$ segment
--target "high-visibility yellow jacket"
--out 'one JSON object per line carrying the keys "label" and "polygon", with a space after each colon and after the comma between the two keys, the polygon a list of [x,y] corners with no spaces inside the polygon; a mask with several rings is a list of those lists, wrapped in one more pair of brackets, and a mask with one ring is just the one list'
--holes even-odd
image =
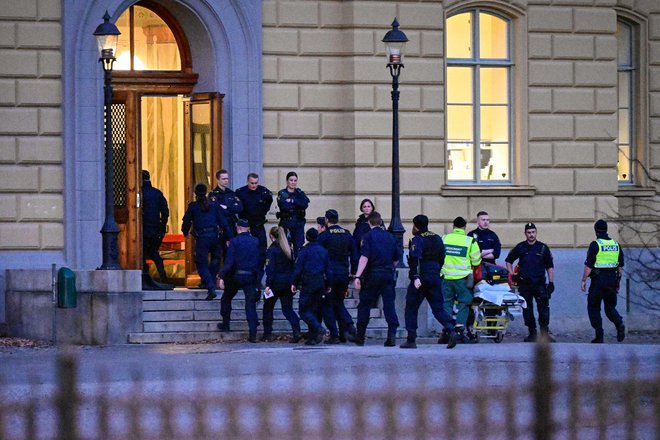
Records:
{"label": "high-visibility yellow jacket", "polygon": [[620,247],[617,241],[610,239],[597,239],[598,247],[598,251],[594,265],[594,268],[617,268],[619,265],[619,257]]}
{"label": "high-visibility yellow jacket", "polygon": [[478,266],[481,262],[481,252],[478,244],[473,237],[467,236],[465,231],[461,228],[457,228],[443,237],[446,254],[444,264],[441,271],[446,280],[455,280],[467,277],[472,271],[472,266]]}

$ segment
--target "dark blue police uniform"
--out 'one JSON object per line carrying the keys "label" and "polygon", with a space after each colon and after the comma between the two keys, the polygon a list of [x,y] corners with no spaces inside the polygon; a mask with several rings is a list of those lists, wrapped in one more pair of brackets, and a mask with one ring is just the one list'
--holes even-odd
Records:
{"label": "dark blue police uniform", "polygon": [[[601,303],[602,301],[606,317],[615,325],[618,331],[623,325],[623,319],[616,309],[619,279],[618,278],[618,267],[624,267],[624,258],[623,251],[619,245],[618,250],[618,266],[614,268],[595,268],[596,257],[599,250],[599,245],[597,241],[591,241],[584,264],[591,269],[590,277],[591,281],[588,292],[587,303],[587,309],[590,322],[596,333],[596,338],[602,340],[603,336],[602,318],[600,313]],[[604,240],[611,240],[607,233],[597,233],[597,239]]]}
{"label": "dark blue police uniform", "polygon": [[289,234],[294,247],[294,251],[297,252],[301,249],[304,243],[305,235],[304,229],[306,220],[304,215],[309,204],[309,199],[301,189],[297,188],[291,193],[286,187],[278,192],[277,201],[279,210],[278,217],[280,219],[279,226],[282,226]]}
{"label": "dark blue police uniform", "polygon": [[376,226],[363,236],[361,252],[361,256],[367,257],[368,261],[365,271],[362,275],[363,285],[360,291],[359,298],[357,325],[358,337],[363,336],[370,319],[370,309],[376,305],[379,295],[383,297],[383,310],[388,327],[388,335],[394,335],[399,325],[395,307],[394,262],[399,261],[401,257],[401,253],[397,248],[394,238],[391,233]]}
{"label": "dark blue police uniform", "polygon": [[538,240],[530,245],[526,240],[517,244],[509,253],[505,261],[512,264],[519,259],[518,285],[520,295],[527,301],[527,306],[523,311],[524,322],[532,336],[536,334],[536,321],[534,315],[533,299],[536,300],[539,324],[542,332],[548,332],[550,315],[549,306],[550,295],[548,293],[545,282],[546,278],[546,270],[553,267],[553,258],[548,246]]}
{"label": "dark blue police uniform", "polygon": [[368,233],[371,229],[365,214],[361,214],[356,221],[354,230],[352,234],[358,256],[360,255],[362,240],[363,236]]}
{"label": "dark blue police uniform", "polygon": [[166,276],[163,261],[160,255],[159,250],[163,238],[165,234],[169,216],[169,210],[167,202],[162,192],[158,189],[153,187],[149,180],[143,180],[142,185],[142,201],[143,199],[142,212],[143,242],[143,272],[148,272],[148,266],[146,262],[148,258],[154,261],[161,281],[162,282],[166,281]]}
{"label": "dark blue police uniform", "polygon": [[349,262],[352,267],[354,273],[357,268],[357,257],[352,236],[350,232],[338,225],[332,225],[319,235],[317,242],[328,251],[329,259],[328,285],[331,290],[326,296],[322,310],[324,319],[332,337],[339,337],[342,341],[346,340],[349,334],[354,334],[354,323],[344,304],[344,299],[349,283]]}
{"label": "dark blue police uniform", "polygon": [[323,336],[322,327],[317,317],[320,305],[326,290],[326,281],[328,277],[329,264],[328,251],[315,241],[309,243],[302,248],[296,260],[292,280],[292,284],[300,287],[299,310],[300,316],[306,323],[310,332],[309,343],[319,343]]}
{"label": "dark blue police uniform", "polygon": [[[242,210],[242,204],[236,197],[235,192],[228,188],[222,190],[218,185],[208,194],[208,199],[210,203],[219,207],[226,219],[227,227],[219,229],[219,236],[221,244],[221,258],[226,258],[227,248],[227,242],[235,235],[237,216]],[[221,264],[221,259],[211,261],[211,266],[219,268]],[[220,205],[227,206],[223,209]]]}
{"label": "dark blue police uniform", "polygon": [[[431,231],[420,231],[409,243],[409,275],[410,283],[407,290],[405,312],[405,322],[409,341],[414,342],[418,326],[418,311],[423,299],[427,300],[434,316],[443,327],[448,334],[454,330],[454,325],[451,318],[445,309],[441,283],[440,273],[445,257],[445,248],[441,237]],[[422,283],[419,289],[415,289],[414,282],[418,278]]]}
{"label": "dark blue police uniform", "polygon": [[476,228],[468,233],[467,235],[473,237],[481,250],[488,249],[493,249],[493,254],[494,258],[482,258],[482,262],[488,262],[486,263],[496,264],[496,260],[500,257],[501,251],[501,244],[499,238],[496,233],[489,229]]}
{"label": "dark blue police uniform", "polygon": [[[266,229],[265,231],[266,216],[273,202],[273,198],[269,189],[259,184],[255,190],[250,190],[247,185],[236,190],[235,194],[242,205],[242,209],[239,214],[240,218],[248,220],[251,235],[256,237],[259,241],[260,265],[263,269],[266,259],[267,241]],[[261,281],[261,276],[259,276],[259,281]]]}
{"label": "dark blue police uniform", "polygon": [[230,241],[225,261],[220,272],[220,277],[225,281],[225,287],[221,299],[221,310],[222,322],[218,327],[224,331],[228,331],[231,319],[232,301],[239,289],[243,290],[245,298],[245,310],[249,328],[249,338],[250,342],[256,342],[256,334],[259,323],[256,308],[260,293],[258,289],[257,275],[259,271],[258,240],[247,232],[239,234]]}
{"label": "dark blue police uniform", "polygon": [[220,243],[218,237],[218,226],[227,227],[226,219],[217,206],[209,205],[207,211],[203,210],[201,205],[197,202],[193,202],[189,204],[182,220],[182,225],[181,229],[185,237],[187,236],[192,226],[193,231],[192,234],[195,239],[195,264],[204,286],[208,291],[210,295],[214,296],[215,284],[217,273],[217,269],[209,266],[209,254],[211,255],[211,259],[220,257]]}
{"label": "dark blue police uniform", "polygon": [[294,268],[294,261],[288,258],[277,243],[273,243],[268,249],[267,256],[265,274],[266,272],[266,286],[270,288],[274,295],[264,300],[263,314],[264,330],[264,335],[269,335],[272,333],[273,319],[273,311],[277,300],[279,299],[284,316],[291,325],[293,334],[293,340],[299,339],[300,331],[300,319],[293,308],[293,292],[291,292],[292,277]]}

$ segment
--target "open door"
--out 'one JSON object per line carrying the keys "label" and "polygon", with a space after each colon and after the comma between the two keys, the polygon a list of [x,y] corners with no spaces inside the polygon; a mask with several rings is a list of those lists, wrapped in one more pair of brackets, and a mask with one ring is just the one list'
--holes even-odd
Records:
{"label": "open door", "polygon": [[[210,191],[215,185],[215,172],[222,168],[222,100],[225,95],[218,93],[204,93],[202,94],[193,94],[184,104],[184,139],[186,156],[184,160],[185,174],[185,192],[186,208],[189,202],[194,201],[194,187],[198,184],[205,184]],[[185,244],[185,269],[186,277],[185,286],[190,287],[196,287],[201,283],[194,264],[194,240],[190,235]]]}

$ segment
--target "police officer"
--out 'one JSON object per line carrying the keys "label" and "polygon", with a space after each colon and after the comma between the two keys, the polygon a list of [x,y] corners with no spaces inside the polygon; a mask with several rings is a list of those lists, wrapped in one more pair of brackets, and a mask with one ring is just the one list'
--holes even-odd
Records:
{"label": "police officer", "polygon": [[[535,342],[537,338],[536,321],[534,315],[533,299],[535,300],[538,308],[538,317],[541,333],[549,342],[554,342],[554,338],[549,333],[549,320],[550,316],[549,301],[554,290],[553,258],[550,250],[547,245],[537,240],[537,227],[532,223],[526,223],[525,228],[526,241],[517,244],[509,253],[505,260],[509,273],[514,275],[513,263],[518,260],[519,270],[514,278],[519,286],[520,295],[527,301],[527,307],[523,309],[523,316],[525,324],[528,328],[529,333],[524,342]],[[546,286],[546,271],[548,283]]]}
{"label": "police officer", "polygon": [[258,240],[250,234],[248,221],[244,219],[239,219],[236,226],[237,234],[230,242],[227,251],[227,256],[223,264],[220,274],[220,281],[219,288],[224,289],[221,299],[221,310],[222,322],[218,324],[219,331],[230,331],[230,326],[232,306],[231,302],[239,289],[243,290],[245,298],[245,310],[249,328],[248,342],[257,343],[256,334],[259,323],[256,308],[260,295],[257,278],[259,270]]}
{"label": "police officer", "polygon": [[[448,315],[452,317],[454,302],[458,301],[458,310],[456,316],[456,331],[461,334],[457,338],[462,342],[467,342],[466,337],[463,333],[467,322],[468,310],[473,298],[471,287],[468,287],[468,278],[472,273],[473,267],[481,265],[481,252],[477,243],[472,237],[467,236],[465,231],[467,223],[465,219],[459,216],[454,219],[452,232],[443,237],[445,248],[445,260],[441,270],[445,280],[442,284],[442,292],[445,310]],[[448,334],[444,333],[438,342],[440,343],[449,342]]]}
{"label": "police officer", "polygon": [[587,254],[580,290],[585,291],[587,278],[591,278],[588,294],[587,310],[591,325],[595,330],[595,338],[590,342],[595,343],[603,343],[604,337],[601,314],[601,302],[604,302],[605,315],[616,326],[617,334],[617,341],[622,342],[625,337],[625,327],[622,318],[616,309],[619,280],[624,264],[623,252],[618,242],[610,238],[607,233],[608,227],[607,222],[601,219],[595,223],[594,227],[597,239],[591,242]]}
{"label": "police officer", "polygon": [[294,266],[294,259],[290,245],[286,237],[286,233],[282,227],[276,226],[271,228],[269,235],[272,243],[267,252],[266,273],[266,287],[264,293],[265,298],[263,310],[264,332],[262,340],[269,342],[272,338],[273,311],[277,300],[280,300],[282,312],[291,325],[292,333],[291,343],[297,343],[301,340],[300,318],[293,309],[293,294],[290,289]]}
{"label": "police officer", "polygon": [[301,249],[295,263],[294,272],[292,277],[291,292],[295,294],[298,285],[300,285],[299,312],[301,317],[306,323],[309,329],[309,336],[305,345],[317,345],[323,340],[325,332],[317,317],[325,293],[326,295],[329,264],[328,251],[317,243],[318,231],[311,227],[306,233],[308,244]]}
{"label": "police officer", "polygon": [[[490,215],[485,211],[481,211],[477,213],[477,228],[469,232],[468,235],[474,238],[477,242],[481,251],[482,262],[495,265],[497,258],[499,258],[501,251],[501,244],[499,238],[496,233],[489,228],[490,222]],[[474,310],[470,307],[468,310],[468,318],[466,324],[468,331],[471,330],[474,323],[475,317]],[[498,312],[496,310],[486,309],[484,315],[488,317],[496,316]],[[495,330],[490,330],[490,334],[494,334]]]}
{"label": "police officer", "polygon": [[481,253],[482,261],[491,264],[495,264],[501,253],[501,244],[499,238],[496,233],[489,228],[490,222],[490,218],[488,213],[484,211],[480,211],[477,215],[477,223],[478,227],[468,233],[468,235],[474,238],[479,246]]}
{"label": "police officer", "polygon": [[[243,207],[240,201],[229,187],[229,175],[227,170],[221,169],[216,172],[217,186],[211,192],[208,197],[211,204],[220,206],[229,226],[229,230],[225,230],[224,228],[220,228],[219,235],[221,243],[222,259],[226,258],[227,247],[227,243],[234,234],[238,214],[242,211]],[[210,264],[218,269],[221,263],[220,259],[214,259]]]}
{"label": "police officer", "polygon": [[195,242],[195,264],[202,281],[202,285],[209,292],[205,300],[211,300],[216,297],[215,290],[215,283],[217,272],[209,264],[209,254],[212,258],[219,258],[220,252],[220,243],[218,237],[218,225],[228,228],[225,217],[216,205],[211,205],[206,197],[207,187],[203,184],[197,184],[195,188],[196,201],[190,203],[183,217],[181,230],[186,239],[192,226]]}
{"label": "police officer", "polygon": [[157,269],[161,283],[166,283],[167,279],[162,258],[160,257],[159,249],[166,231],[169,215],[168,203],[163,194],[160,190],[152,186],[150,179],[150,173],[146,170],[142,170],[142,197],[143,201],[142,210],[143,243],[143,272],[148,274],[148,266],[145,260],[150,259],[154,262]]}
{"label": "police officer", "polygon": [[445,248],[441,237],[428,230],[428,217],[421,214],[413,218],[413,237],[409,244],[409,275],[410,283],[406,294],[405,319],[408,340],[399,347],[404,348],[417,348],[416,343],[418,320],[418,311],[423,299],[427,300],[435,317],[449,335],[448,348],[456,347],[457,337],[451,317],[445,310],[443,306],[440,272],[445,259]]}
{"label": "police officer", "polygon": [[285,228],[290,237],[294,247],[294,253],[297,253],[303,245],[305,233],[304,230],[306,220],[304,215],[309,204],[309,199],[303,191],[297,187],[298,176],[293,170],[286,174],[287,186],[278,192],[277,201],[279,210],[278,217],[280,220],[279,225]]}
{"label": "police officer", "polygon": [[374,210],[367,219],[372,230],[363,236],[361,252],[354,284],[356,289],[361,290],[359,294],[357,332],[355,344],[362,346],[365,342],[366,329],[370,319],[370,310],[376,303],[381,295],[383,300],[383,310],[388,327],[387,339],[384,344],[388,348],[396,345],[396,333],[399,323],[395,308],[395,296],[394,271],[401,257],[401,253],[397,248],[394,238],[389,232],[380,228],[382,221],[381,215]]}
{"label": "police officer", "polygon": [[354,343],[356,331],[353,321],[344,304],[344,300],[349,284],[349,262],[355,271],[357,264],[357,258],[351,232],[338,225],[339,217],[336,210],[330,209],[325,212],[324,222],[327,228],[324,232],[319,235],[318,243],[329,251],[329,269],[328,284],[331,290],[326,296],[326,303],[323,308],[324,312],[324,320],[330,331],[330,338],[326,342],[332,344],[349,340]]}
{"label": "police officer", "polygon": [[[247,185],[236,190],[235,194],[242,205],[242,209],[239,216],[249,221],[250,233],[259,240],[260,267],[264,267],[266,258],[267,242],[265,226],[266,220],[266,216],[273,202],[273,198],[270,190],[263,186],[259,185],[259,175],[255,173],[249,173],[247,177]],[[258,277],[259,283],[261,280],[261,273]]]}

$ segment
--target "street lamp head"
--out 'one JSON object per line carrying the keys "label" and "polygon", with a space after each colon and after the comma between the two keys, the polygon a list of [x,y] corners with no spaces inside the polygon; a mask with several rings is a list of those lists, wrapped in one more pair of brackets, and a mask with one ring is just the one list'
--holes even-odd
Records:
{"label": "street lamp head", "polygon": [[104,70],[112,70],[112,64],[115,60],[114,55],[117,45],[118,37],[121,33],[113,23],[110,23],[110,17],[107,11],[106,11],[103,17],[103,23],[98,26],[95,31],[94,34],[97,40],[97,45],[99,53],[99,61],[103,63]]}
{"label": "street lamp head", "polygon": [[386,49],[387,63],[396,65],[404,63],[403,62],[405,43],[409,40],[404,33],[398,29],[399,25],[398,20],[397,22],[396,17],[392,23],[392,29],[387,32],[382,40],[386,45]]}

